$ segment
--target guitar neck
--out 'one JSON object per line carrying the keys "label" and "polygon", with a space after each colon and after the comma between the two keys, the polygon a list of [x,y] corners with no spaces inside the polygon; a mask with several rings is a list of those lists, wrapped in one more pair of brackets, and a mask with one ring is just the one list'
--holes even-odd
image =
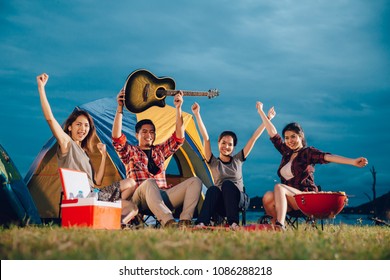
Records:
{"label": "guitar neck", "polygon": [[[188,96],[207,96],[211,93],[203,91],[190,91],[182,90],[181,92],[183,92],[183,95]],[[157,90],[158,95],[173,96],[179,93],[180,91],[178,90],[168,90],[161,89]]]}

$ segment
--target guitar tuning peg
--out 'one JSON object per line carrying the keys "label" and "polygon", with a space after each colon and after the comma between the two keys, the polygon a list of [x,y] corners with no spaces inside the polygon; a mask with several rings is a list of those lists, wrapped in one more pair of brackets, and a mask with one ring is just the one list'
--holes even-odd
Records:
{"label": "guitar tuning peg", "polygon": [[207,92],[209,93],[208,95],[209,99],[213,98],[219,95],[219,90],[217,89],[211,89]]}

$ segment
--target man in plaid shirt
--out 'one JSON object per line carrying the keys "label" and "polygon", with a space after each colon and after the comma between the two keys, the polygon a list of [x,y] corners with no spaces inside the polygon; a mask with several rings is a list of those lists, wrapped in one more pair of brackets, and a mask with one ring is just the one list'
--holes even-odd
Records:
{"label": "man in plaid shirt", "polygon": [[[118,105],[113,127],[112,136],[113,144],[115,149],[126,168],[126,173],[128,178],[132,178],[136,183],[136,187],[131,200],[136,205],[142,210],[148,209],[153,213],[163,226],[177,226],[170,208],[176,208],[182,205],[183,209],[180,215],[179,225],[184,226],[191,225],[193,214],[198,203],[201,191],[202,182],[199,178],[195,177],[190,178],[175,186],[167,185],[164,164],[165,160],[179,149],[185,140],[184,135],[184,125],[182,115],[183,94],[181,92],[174,97],[174,103],[176,110],[176,128],[171,137],[161,144],[153,145],[156,133],[154,124],[151,120],[145,119],[138,122],[135,127],[136,137],[138,141],[138,145],[130,145],[127,141],[126,137],[122,132],[122,121],[125,93],[123,88],[117,96]],[[170,209],[164,202],[162,196],[164,192],[169,199]]]}

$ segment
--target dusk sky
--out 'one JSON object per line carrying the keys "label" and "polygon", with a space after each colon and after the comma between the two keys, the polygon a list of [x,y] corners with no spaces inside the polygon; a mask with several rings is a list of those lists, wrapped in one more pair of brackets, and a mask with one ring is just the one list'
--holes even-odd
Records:
{"label": "dusk sky", "polygon": [[[130,72],[144,67],[158,76],[174,77],[177,89],[196,90],[220,89],[220,96],[210,100],[204,97],[185,97],[183,108],[187,113],[195,100],[201,105],[201,113],[212,141],[214,154],[218,154],[217,137],[222,130],[234,130],[238,136],[237,152],[242,148],[261,121],[255,107],[256,101],[262,101],[266,112],[273,105],[278,113],[273,121],[279,132],[290,122],[299,122],[304,129],[308,144],[321,150],[348,157],[365,156],[370,164],[365,168],[334,164],[316,166],[315,180],[324,190],[343,191],[350,195],[349,206],[355,206],[368,201],[373,181],[370,170],[374,165],[377,172],[377,196],[390,192],[389,137],[390,81],[390,2],[360,0],[328,1],[324,0],[282,1],[250,0],[234,1],[221,0],[175,1],[68,1],[26,1],[0,1],[0,66],[1,120],[0,143],[9,153],[22,175],[26,174],[35,157],[51,135],[41,110],[36,82],[36,75],[45,72],[50,76],[46,91],[55,116],[61,124],[76,106],[104,97],[115,98]],[[270,142],[268,135],[265,131],[256,144],[244,165],[244,183],[250,196],[261,196],[279,181],[276,173],[281,157]],[[173,105],[173,98],[167,96],[167,103]]]}

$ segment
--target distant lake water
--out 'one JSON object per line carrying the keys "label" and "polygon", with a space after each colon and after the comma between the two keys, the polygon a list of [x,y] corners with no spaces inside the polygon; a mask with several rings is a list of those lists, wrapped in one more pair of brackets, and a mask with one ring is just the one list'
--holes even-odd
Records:
{"label": "distant lake water", "polygon": [[[356,225],[374,225],[373,221],[369,219],[371,218],[366,214],[343,214],[341,213],[338,215],[333,219],[330,219],[324,220],[324,224],[332,224],[337,225],[341,224]],[[246,213],[246,217],[247,223],[254,223],[258,221],[264,214],[264,212],[256,211],[247,211]]]}

